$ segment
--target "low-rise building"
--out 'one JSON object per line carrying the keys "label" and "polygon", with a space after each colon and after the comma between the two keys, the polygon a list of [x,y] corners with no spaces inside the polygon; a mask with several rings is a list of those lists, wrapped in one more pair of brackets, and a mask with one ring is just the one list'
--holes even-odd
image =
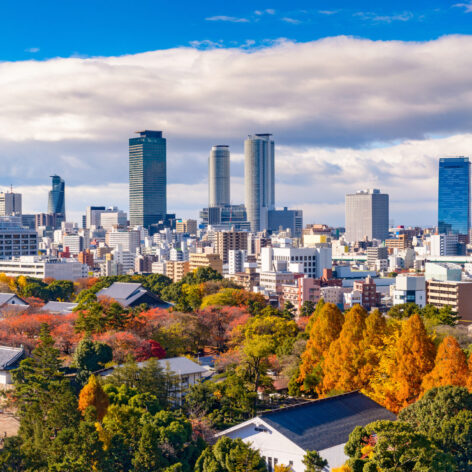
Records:
{"label": "low-rise building", "polygon": [[376,307],[380,305],[380,294],[378,294],[376,289],[376,285],[372,277],[368,276],[365,280],[360,280],[354,281],[353,286],[353,291],[361,292],[361,303],[365,309],[369,311],[372,307]]}
{"label": "low-rise building", "polygon": [[426,283],[426,303],[441,308],[447,305],[465,321],[472,321],[472,281],[448,281],[428,280]]}
{"label": "low-rise building", "polygon": [[189,261],[165,261],[165,275],[173,280],[173,282],[178,282],[183,279],[183,278],[190,270],[190,265]]}
{"label": "low-rise building", "polygon": [[393,292],[393,305],[396,305],[408,303],[414,303],[420,307],[424,307],[426,303],[426,285],[424,276],[423,276],[401,274],[396,277]]}
{"label": "low-rise building", "polygon": [[223,262],[218,254],[204,253],[191,253],[189,256],[189,267],[192,272],[197,269],[201,267],[209,267],[214,270],[222,274],[223,272]]}
{"label": "low-rise building", "polygon": [[310,301],[316,304],[320,300],[321,292],[321,283],[319,279],[316,279],[304,277],[295,278],[295,284],[286,284],[282,285],[282,291],[283,303],[290,302],[295,306],[297,316],[300,315],[303,303],[307,301]]}

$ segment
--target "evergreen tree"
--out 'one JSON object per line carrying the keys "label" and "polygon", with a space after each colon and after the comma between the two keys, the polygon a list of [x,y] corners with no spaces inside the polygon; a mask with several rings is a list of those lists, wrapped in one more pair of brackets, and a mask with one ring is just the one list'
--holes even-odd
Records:
{"label": "evergreen tree", "polygon": [[161,445],[159,443],[159,432],[152,424],[148,423],[144,425],[139,442],[138,447],[133,459],[134,472],[145,472],[160,471],[163,465],[165,464],[161,449]]}
{"label": "evergreen tree", "polygon": [[328,461],[322,458],[317,451],[307,451],[302,461],[305,466],[305,472],[323,472],[328,465]]}
{"label": "evergreen tree", "polygon": [[447,335],[439,346],[435,361],[435,365],[432,371],[424,377],[422,384],[422,391],[425,392],[433,387],[448,386],[446,385],[464,386],[466,385],[469,373],[465,354],[454,337]]}

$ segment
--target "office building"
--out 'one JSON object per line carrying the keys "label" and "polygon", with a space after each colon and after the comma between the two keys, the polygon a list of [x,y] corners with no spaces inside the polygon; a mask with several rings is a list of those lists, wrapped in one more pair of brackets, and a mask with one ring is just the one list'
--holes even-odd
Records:
{"label": "office building", "polygon": [[100,212],[99,218],[100,226],[106,230],[110,231],[115,228],[127,228],[127,216],[126,212],[120,210],[116,207],[113,207]]}
{"label": "office building", "polygon": [[439,233],[456,233],[467,235],[470,227],[470,162],[468,157],[458,157],[456,158],[441,158],[439,162],[438,208],[438,229]]}
{"label": "office building", "polygon": [[225,145],[217,145],[212,147],[210,152],[208,169],[209,173],[209,208],[219,206],[230,205],[230,155],[229,146]]}
{"label": "office building", "polygon": [[35,229],[38,230],[38,228],[43,227],[48,229],[52,229],[56,227],[56,215],[52,214],[40,213],[36,214],[35,215]]}
{"label": "office building", "polygon": [[22,213],[22,195],[18,193],[8,192],[10,193],[5,193],[1,192],[0,195],[0,217],[5,216],[20,216]]}
{"label": "office building", "polygon": [[206,227],[209,225],[227,229],[244,230],[250,230],[250,224],[247,220],[247,213],[244,205],[226,205],[224,206],[205,208],[200,212],[200,217],[202,221],[202,225]]}
{"label": "office building", "polygon": [[230,249],[228,252],[228,274],[233,275],[244,271],[244,264],[246,259],[247,251],[238,249]]}
{"label": "office building", "polygon": [[79,235],[63,235],[63,246],[64,252],[67,248],[69,253],[73,255],[77,255],[84,250],[84,238]]}
{"label": "office building", "polygon": [[367,258],[366,262],[368,267],[370,268],[375,266],[377,262],[377,261],[382,260],[388,261],[388,248],[384,247],[369,247],[366,251]]}
{"label": "office building", "polygon": [[13,257],[36,255],[38,250],[37,231],[23,227],[21,221],[21,216],[0,217],[0,259],[9,259]]}
{"label": "office building", "polygon": [[268,210],[268,230],[274,232],[281,230],[284,231],[289,229],[293,237],[301,237],[303,228],[303,210],[289,210],[286,206],[281,210]]}
{"label": "office building", "polygon": [[55,216],[55,227],[60,228],[62,222],[66,221],[65,204],[65,182],[61,177],[57,175],[51,176],[52,182],[52,187],[49,192],[48,203],[48,214]]}
{"label": "office building", "polygon": [[384,241],[388,236],[389,232],[389,195],[380,193],[378,189],[360,190],[354,194],[350,194],[346,195],[345,208],[345,215],[346,225],[345,240],[352,242],[361,241],[366,239],[371,240],[375,239]]}
{"label": "office building", "polygon": [[101,213],[105,211],[106,210],[105,206],[88,206],[86,212],[85,219],[85,228],[86,228],[90,229],[93,225],[94,226],[98,229],[101,225]]}
{"label": "office building", "polygon": [[185,220],[181,219],[177,219],[176,222],[176,232],[178,233],[182,233],[192,235],[196,235],[197,231],[197,221],[192,219],[187,219]]}
{"label": "office building", "polygon": [[269,210],[273,210],[275,205],[275,174],[274,151],[274,142],[271,138],[272,134],[255,134],[248,137],[245,141],[244,149],[245,151],[245,204],[247,213],[247,217],[252,231],[257,232],[268,228],[268,214]]}
{"label": "office building", "polygon": [[425,267],[425,280],[448,281],[461,281],[462,277],[462,269],[460,265],[451,263],[440,263],[426,262]]}
{"label": "office building", "polygon": [[141,136],[129,139],[129,187],[130,209],[130,225],[135,226],[139,225],[148,228],[152,225],[158,223],[166,218],[167,207],[166,192],[167,181],[166,164],[166,139],[162,137],[162,131],[154,131],[147,130],[136,132]]}
{"label": "office building", "polygon": [[140,247],[140,235],[139,231],[118,231],[114,230],[106,233],[106,243],[110,248],[117,249],[122,251],[129,252],[134,256],[136,253],[136,249]]}
{"label": "office building", "polygon": [[431,244],[430,252],[431,256],[453,256],[465,254],[465,245],[459,242],[459,234],[449,233],[447,234],[442,234],[432,235],[430,240]]}
{"label": "office building", "polygon": [[396,277],[393,292],[393,305],[397,305],[409,303],[413,303],[422,308],[426,303],[426,285],[424,276],[408,275],[401,274]]}

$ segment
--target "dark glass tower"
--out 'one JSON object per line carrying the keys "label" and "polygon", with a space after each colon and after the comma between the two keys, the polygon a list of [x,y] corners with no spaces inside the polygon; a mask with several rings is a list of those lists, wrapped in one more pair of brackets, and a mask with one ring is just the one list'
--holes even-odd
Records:
{"label": "dark glass tower", "polygon": [[55,215],[55,228],[60,227],[62,222],[66,221],[65,214],[65,184],[64,180],[57,175],[51,176],[52,180],[52,188],[49,192],[48,203],[48,214]]}
{"label": "dark glass tower", "polygon": [[439,162],[438,210],[438,227],[439,233],[455,233],[467,235],[470,227],[470,162],[468,157],[458,157],[456,158],[441,158]]}
{"label": "dark glass tower", "polygon": [[167,178],[166,173],[166,139],[162,137],[162,132],[147,130],[136,132],[141,136],[129,139],[129,181],[130,203],[130,226],[139,225],[146,227],[165,219],[167,210],[166,193]]}

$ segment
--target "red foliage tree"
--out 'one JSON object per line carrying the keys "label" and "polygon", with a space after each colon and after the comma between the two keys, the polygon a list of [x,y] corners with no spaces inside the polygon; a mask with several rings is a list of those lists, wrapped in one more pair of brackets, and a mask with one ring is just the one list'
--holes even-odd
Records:
{"label": "red foliage tree", "polygon": [[166,352],[164,348],[157,342],[153,340],[146,340],[135,350],[134,356],[136,361],[144,361],[150,358],[154,358],[161,359],[165,358]]}

